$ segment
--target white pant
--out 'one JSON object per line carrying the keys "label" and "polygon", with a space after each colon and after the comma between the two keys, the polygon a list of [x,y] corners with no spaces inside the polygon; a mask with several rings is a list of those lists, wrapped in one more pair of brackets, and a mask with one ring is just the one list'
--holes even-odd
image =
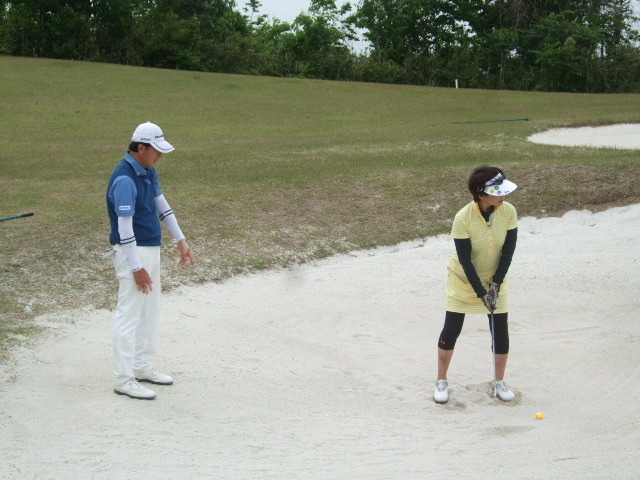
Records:
{"label": "white pant", "polygon": [[142,370],[153,365],[157,348],[157,337],[160,318],[160,299],[161,295],[160,274],[160,247],[137,247],[141,262],[153,281],[151,293],[145,294],[138,290],[126,256],[121,245],[114,245],[113,262],[119,282],[118,305],[116,311],[113,332],[113,351],[115,363],[114,384],[120,385],[135,377],[134,371]]}

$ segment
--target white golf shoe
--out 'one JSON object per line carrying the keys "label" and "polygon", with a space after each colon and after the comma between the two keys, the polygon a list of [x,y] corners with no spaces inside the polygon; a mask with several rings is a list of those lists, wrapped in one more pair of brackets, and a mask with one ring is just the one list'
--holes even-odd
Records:
{"label": "white golf shoe", "polygon": [[137,381],[147,382],[159,385],[169,385],[173,384],[173,379],[171,376],[160,373],[156,369],[151,367],[144,370],[135,372],[135,377]]}
{"label": "white golf shoe", "polygon": [[509,402],[515,398],[515,394],[508,388],[503,380],[499,381],[493,381],[492,386],[494,395],[501,399],[502,401]]}
{"label": "white golf shoe", "polygon": [[433,397],[436,403],[445,403],[449,400],[448,387],[448,380],[439,379],[435,384],[434,392]]}
{"label": "white golf shoe", "polygon": [[134,379],[131,379],[123,384],[114,386],[114,392],[119,395],[125,395],[135,399],[151,400],[155,399],[156,395],[155,392],[141,385]]}

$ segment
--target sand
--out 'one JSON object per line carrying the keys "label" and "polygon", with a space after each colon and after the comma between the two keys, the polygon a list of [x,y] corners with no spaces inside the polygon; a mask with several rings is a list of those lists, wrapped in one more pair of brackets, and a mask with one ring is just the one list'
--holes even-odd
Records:
{"label": "sand", "polygon": [[564,128],[560,128],[551,130],[530,136],[527,140],[537,143],[550,145],[600,147],[624,149],[637,149],[640,142],[640,124],[618,124],[598,127]]}
{"label": "sand", "polygon": [[520,478],[524,479],[639,478],[640,321],[640,204],[600,212],[572,211],[560,218],[521,218],[519,243],[511,270],[510,357],[506,379],[517,398],[507,404],[488,395],[492,364],[487,318],[469,314],[449,371],[451,402],[440,406],[431,399],[436,366],[436,342],[444,319],[446,263],[454,247],[448,235],[337,257],[288,269],[234,278],[223,283],[180,288],[164,296],[160,354],[155,366],[176,378],[174,386],[156,387],[157,400],[142,402],[113,394],[111,382],[111,310],[66,311],[38,319],[49,331],[33,343],[16,349],[17,361],[0,369],[0,479],[275,479],[365,479]]}

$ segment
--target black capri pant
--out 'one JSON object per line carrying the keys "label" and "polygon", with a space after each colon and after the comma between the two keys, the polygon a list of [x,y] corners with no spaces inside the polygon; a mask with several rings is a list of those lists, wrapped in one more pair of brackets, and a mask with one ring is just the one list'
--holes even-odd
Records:
{"label": "black capri pant", "polygon": [[[453,350],[457,340],[462,330],[465,314],[456,312],[446,311],[445,323],[439,338],[438,347],[444,350]],[[494,314],[494,326],[495,354],[509,354],[509,348],[508,319],[508,313]],[[491,315],[487,315],[489,319],[489,325],[491,330]]]}

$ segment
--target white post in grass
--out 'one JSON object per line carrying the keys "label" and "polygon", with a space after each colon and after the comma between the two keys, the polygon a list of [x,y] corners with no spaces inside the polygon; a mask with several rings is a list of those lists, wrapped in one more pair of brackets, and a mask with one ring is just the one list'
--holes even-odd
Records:
{"label": "white post in grass", "polygon": [[458,89],[458,79],[455,79],[455,88]]}

